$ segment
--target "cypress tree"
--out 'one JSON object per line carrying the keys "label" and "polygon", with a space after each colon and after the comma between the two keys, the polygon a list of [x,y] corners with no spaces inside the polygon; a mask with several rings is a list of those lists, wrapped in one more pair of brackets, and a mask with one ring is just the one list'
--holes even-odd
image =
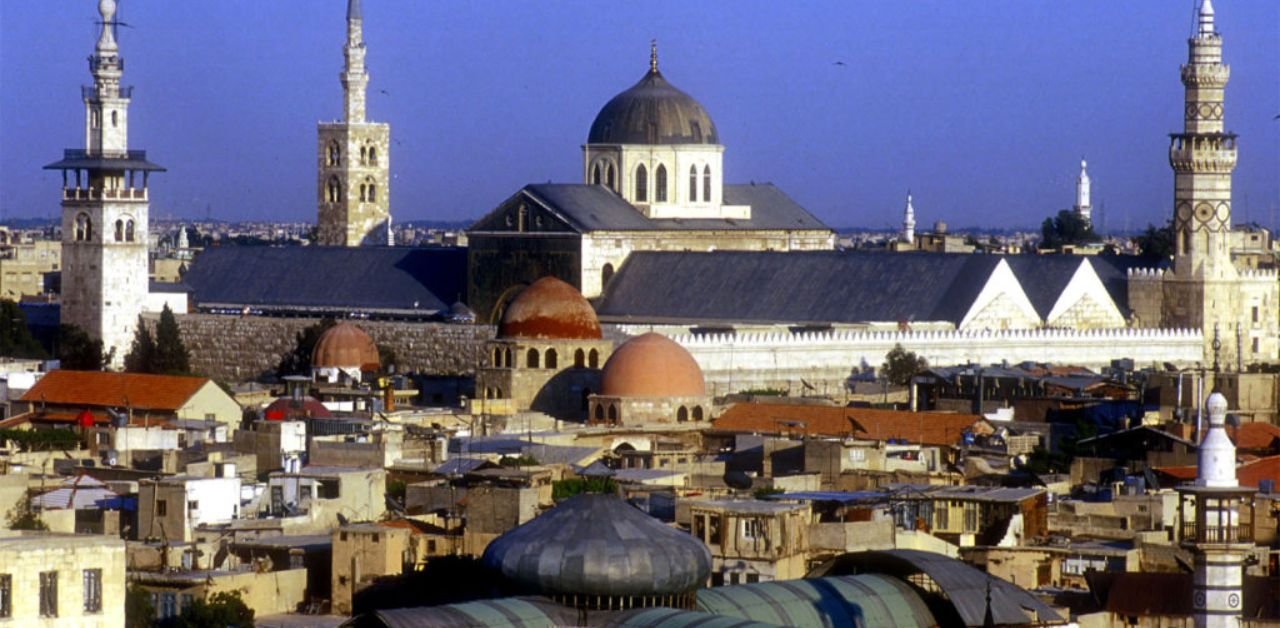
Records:
{"label": "cypress tree", "polygon": [[154,358],[150,372],[161,374],[176,375],[190,374],[189,353],[184,344],[174,315],[166,303],[161,313],[156,329]]}
{"label": "cypress tree", "polygon": [[125,356],[125,371],[139,373],[150,373],[155,372],[153,368],[156,357],[156,344],[141,315],[139,315],[135,332],[129,353]]}

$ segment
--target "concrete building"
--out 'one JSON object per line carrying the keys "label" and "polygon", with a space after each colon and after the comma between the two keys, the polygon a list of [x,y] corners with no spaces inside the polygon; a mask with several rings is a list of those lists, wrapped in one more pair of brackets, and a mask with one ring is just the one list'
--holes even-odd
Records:
{"label": "concrete building", "polygon": [[415,559],[411,545],[412,530],[407,527],[393,527],[369,523],[340,526],[332,532],[333,561],[331,591],[331,608],[333,613],[347,615],[352,613],[352,603],[355,593],[368,585],[378,576],[397,575],[414,568]]}
{"label": "concrete building", "polygon": [[809,530],[811,513],[808,505],[745,500],[696,500],[688,503],[692,535],[707,545],[712,557],[711,584],[715,586],[802,578],[808,571]]}
{"label": "concrete building", "polygon": [[308,466],[296,472],[272,472],[268,479],[268,496],[259,514],[286,518],[291,533],[305,533],[329,531],[342,519],[350,521],[376,521],[385,513],[386,472],[380,468],[330,467]]}
{"label": "concrete building", "polygon": [[365,66],[366,47],[363,38],[363,18],[360,0],[347,0],[347,36],[344,50],[345,66],[339,77],[344,91],[344,115],[342,121],[318,124],[318,168],[317,187],[318,209],[317,244],[330,246],[391,245],[392,236],[389,203],[389,164],[390,128],[387,123],[366,122],[366,91],[369,78]]}
{"label": "concrete building", "polygon": [[225,523],[239,518],[241,502],[241,480],[232,468],[223,467],[224,477],[199,477],[175,476],[139,482],[138,509],[138,539],[155,539],[170,542],[189,542],[195,539],[195,532],[198,527],[208,524]]}
{"label": "concrete building", "polygon": [[62,264],[61,323],[79,326],[93,338],[102,339],[105,351],[114,351],[113,366],[121,367],[148,296],[149,174],[165,170],[147,160],[145,151],[128,150],[128,110],[133,88],[119,84],[125,66],[116,41],[115,0],[99,2],[101,31],[89,64],[95,84],[81,89],[86,111],[84,149],[67,149],[62,160],[44,167],[63,173],[62,212]]}
{"label": "concrete building", "polygon": [[548,273],[565,281],[594,299],[634,251],[725,250],[829,250],[835,245],[832,231],[771,184],[732,185],[724,183],[723,156],[725,148],[707,111],[695,100],[669,83],[659,70],[656,47],[652,50],[648,71],[638,83],[613,98],[598,112],[583,146],[583,184],[527,185],[469,228],[468,303],[482,321],[496,322],[514,289]]}
{"label": "concrete building", "polygon": [[125,543],[120,538],[66,534],[0,531],[0,625],[45,628],[68,626],[112,628],[125,625]]}
{"label": "concrete building", "polygon": [[1280,290],[1275,270],[1238,269],[1232,258],[1231,176],[1237,162],[1237,138],[1224,127],[1224,96],[1231,69],[1222,62],[1222,38],[1215,28],[1213,3],[1205,0],[1198,13],[1198,23],[1190,40],[1188,60],[1180,69],[1185,92],[1183,132],[1171,135],[1169,158],[1175,178],[1173,218],[1176,245],[1172,270],[1131,272],[1129,299],[1137,324],[1148,327],[1173,327],[1201,329],[1203,336],[1202,365],[1229,370],[1245,370],[1243,366],[1274,361],[1280,348],[1280,323],[1277,319]]}
{"label": "concrete building", "polygon": [[13,241],[6,243],[0,237],[0,297],[17,301],[24,296],[42,295],[50,291],[52,274],[61,270],[61,242],[47,240]]}
{"label": "concrete building", "polygon": [[125,419],[128,425],[143,425],[187,419],[215,421],[231,432],[238,429],[242,416],[240,405],[211,379],[196,377],[86,371],[55,370],[45,375],[20,398],[32,418],[55,422],[73,423],[82,411],[90,411],[96,424],[105,425]]}

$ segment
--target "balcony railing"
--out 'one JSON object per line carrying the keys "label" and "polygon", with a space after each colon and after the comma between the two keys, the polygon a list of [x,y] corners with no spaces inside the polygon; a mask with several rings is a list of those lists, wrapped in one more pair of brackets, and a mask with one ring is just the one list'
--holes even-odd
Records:
{"label": "balcony railing", "polygon": [[146,150],[131,150],[123,151],[113,150],[97,151],[91,152],[84,149],[64,149],[64,160],[108,159],[124,159],[142,161],[146,160]]}
{"label": "balcony railing", "polygon": [[1199,543],[1252,543],[1254,539],[1252,525],[1229,525],[1225,526],[1209,525],[1200,525],[1196,522],[1183,522],[1181,540]]}
{"label": "balcony railing", "polygon": [[[133,86],[116,86],[115,88],[106,90],[103,96],[107,98],[130,99],[132,94]],[[82,98],[86,100],[93,100],[98,98],[97,86],[82,86]]]}
{"label": "balcony railing", "polygon": [[145,201],[148,197],[147,188],[130,188],[112,189],[90,188],[74,188],[68,187],[63,189],[63,201],[122,200],[134,200]]}

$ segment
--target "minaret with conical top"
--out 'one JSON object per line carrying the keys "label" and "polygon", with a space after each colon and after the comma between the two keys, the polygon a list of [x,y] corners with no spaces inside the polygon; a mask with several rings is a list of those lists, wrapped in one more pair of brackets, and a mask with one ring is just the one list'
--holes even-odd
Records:
{"label": "minaret with conical top", "polygon": [[1074,207],[1075,213],[1087,224],[1091,224],[1091,182],[1087,172],[1087,162],[1082,158],[1080,165],[1080,172],[1077,179],[1076,192],[1076,201]]}
{"label": "minaret with conical top", "polygon": [[112,355],[111,366],[119,367],[128,350],[148,293],[148,174],[165,169],[146,160],[145,151],[128,149],[128,108],[133,88],[120,86],[124,65],[115,36],[117,4],[115,0],[100,0],[101,31],[88,64],[95,83],[80,90],[85,107],[85,149],[66,149],[63,159],[44,168],[62,171],[62,281],[60,322],[81,328],[93,338],[102,340],[105,351]]}
{"label": "minaret with conical top", "polygon": [[912,204],[912,196],[909,190],[907,195],[906,204],[904,211],[902,239],[906,244],[914,244],[914,233],[916,224],[913,205]]}
{"label": "minaret with conical top", "polygon": [[346,16],[347,33],[344,51],[345,65],[339,76],[344,92],[344,118],[341,122],[321,123],[318,127],[318,213],[317,240],[319,244],[336,246],[391,245],[391,218],[389,210],[389,124],[366,122],[366,100],[369,77],[365,67],[366,48],[363,38],[363,16],[360,0],[348,0]]}
{"label": "minaret with conical top", "polygon": [[[1227,401],[1222,394],[1214,392],[1205,403],[1209,416],[1209,428],[1199,446],[1197,476],[1193,485],[1177,487],[1180,497],[1179,516],[1181,527],[1179,536],[1183,546],[1194,553],[1193,597],[1194,619],[1196,628],[1239,627],[1243,605],[1243,563],[1253,547],[1253,487],[1240,487],[1236,474],[1236,447],[1225,432]],[[1248,507],[1249,517],[1242,517],[1241,509]]]}

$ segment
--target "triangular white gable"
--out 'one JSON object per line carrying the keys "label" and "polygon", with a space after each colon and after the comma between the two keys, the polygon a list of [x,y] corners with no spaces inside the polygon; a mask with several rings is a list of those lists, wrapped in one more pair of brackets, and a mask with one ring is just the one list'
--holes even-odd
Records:
{"label": "triangular white gable", "polygon": [[1010,305],[1013,309],[1008,318],[1022,323],[1001,328],[1036,328],[1041,320],[1006,260],[1001,259],[995,267],[981,290],[958,325],[958,329],[968,329],[982,312],[998,300],[1002,300]]}
{"label": "triangular white gable", "polygon": [[1081,262],[1070,280],[1058,297],[1046,318],[1046,325],[1055,326],[1055,321],[1084,299],[1089,298],[1102,309],[1103,323],[1096,327],[1126,327],[1126,321],[1088,259],[1083,257]]}

